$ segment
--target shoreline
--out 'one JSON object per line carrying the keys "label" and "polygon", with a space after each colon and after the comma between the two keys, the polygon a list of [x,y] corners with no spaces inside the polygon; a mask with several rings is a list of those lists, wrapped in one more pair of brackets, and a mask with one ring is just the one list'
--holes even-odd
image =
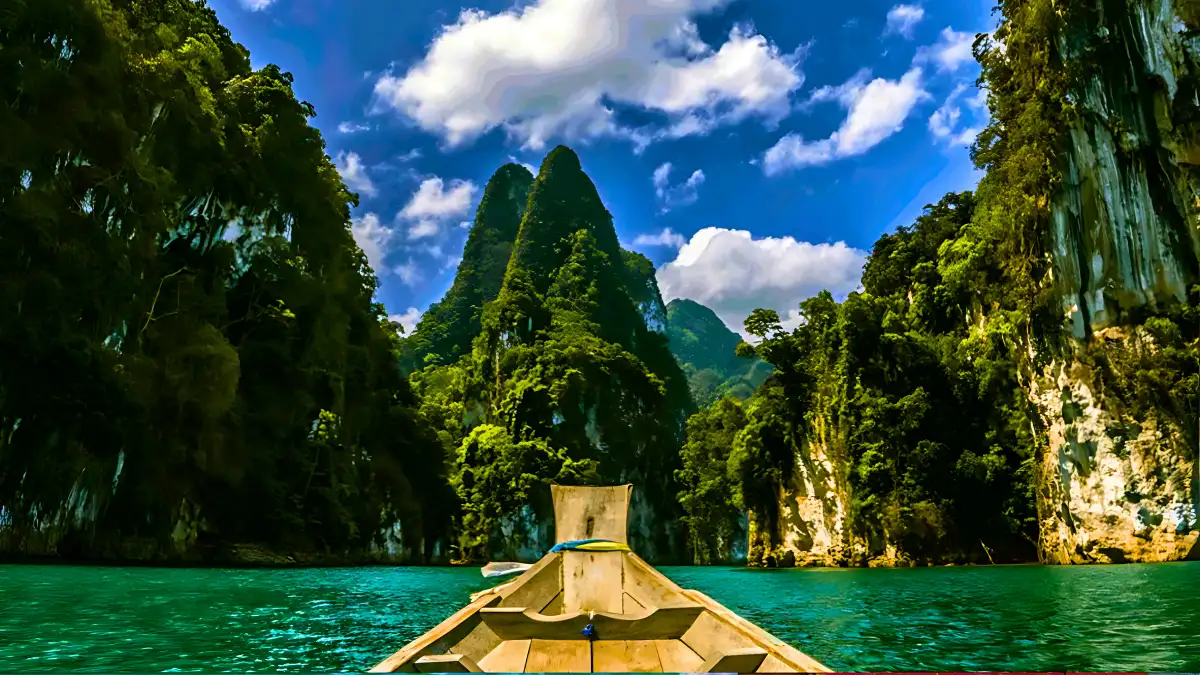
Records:
{"label": "shoreline", "polygon": [[[100,567],[127,568],[262,570],[377,568],[483,568],[482,564],[392,562],[373,560],[321,561],[293,559],[289,561],[275,560],[150,560],[95,558],[67,558],[60,556],[26,556],[0,553],[0,565]],[[952,568],[1031,567],[1058,568],[1093,567],[1119,567],[1135,565],[1200,562],[1196,560],[1181,560],[1075,563],[1065,565],[1041,563],[1037,561],[988,564],[971,563],[909,566],[820,566],[814,565],[778,568],[771,568],[741,564],[698,565],[692,564],[662,564],[655,567],[744,569],[766,573],[805,570],[811,571],[896,570],[939,569]]]}

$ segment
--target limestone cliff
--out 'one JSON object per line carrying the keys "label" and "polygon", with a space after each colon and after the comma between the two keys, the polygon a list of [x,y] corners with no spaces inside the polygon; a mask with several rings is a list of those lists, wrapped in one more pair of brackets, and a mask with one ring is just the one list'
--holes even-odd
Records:
{"label": "limestone cliff", "polygon": [[796,429],[791,463],[765,467],[779,470],[778,501],[750,517],[750,558],[768,565],[811,564],[898,565],[1033,559],[1059,564],[1177,560],[1200,555],[1198,448],[1200,444],[1200,288],[1200,3],[1195,0],[1001,0],[1002,27],[979,49],[993,120],[980,137],[975,159],[988,171],[976,194],[946,197],[910,227],[880,237],[863,272],[864,293],[851,294],[822,329],[809,327],[765,340],[768,359],[796,383],[775,379],[797,411],[779,413],[770,426]]}
{"label": "limestone cliff", "polygon": [[1072,98],[1078,115],[1068,132],[1063,164],[1064,186],[1053,202],[1051,232],[1055,287],[1074,340],[1028,384],[1047,432],[1049,444],[1041,462],[1039,499],[1041,556],[1046,562],[1067,563],[1177,560],[1190,554],[1198,538],[1196,512],[1200,504],[1194,431],[1159,406],[1138,411],[1131,392],[1117,385],[1163,351],[1144,321],[1186,301],[1190,285],[1197,283],[1200,254],[1197,167],[1200,162],[1200,98],[1200,40],[1196,32],[1196,2],[1149,0],[1128,3],[1094,2],[1058,41],[1063,62],[1086,64]]}
{"label": "limestone cliff", "polygon": [[788,566],[790,562],[802,566],[842,566],[852,561],[861,563],[865,556],[865,543],[852,541],[850,529],[848,489],[841,464],[832,445],[840,440],[829,427],[827,416],[817,415],[807,441],[797,453],[791,477],[780,496],[779,527],[783,553],[777,555],[778,563]]}

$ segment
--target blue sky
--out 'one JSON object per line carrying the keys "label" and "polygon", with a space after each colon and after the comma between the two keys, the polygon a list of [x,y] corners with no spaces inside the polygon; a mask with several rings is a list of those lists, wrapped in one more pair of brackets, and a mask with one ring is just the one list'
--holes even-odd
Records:
{"label": "blue sky", "polygon": [[318,125],[345,180],[361,197],[352,228],[381,282],[379,298],[407,327],[449,287],[484,183],[507,160],[538,166],[546,152],[561,142],[574,148],[606,203],[622,242],[654,260],[665,297],[687,297],[710,305],[735,330],[754,307],[772,307],[787,318],[799,301],[826,287],[839,296],[857,287],[862,258],[880,234],[910,221],[947,191],[973,188],[978,179],[965,149],[987,116],[974,82],[979,70],[969,53],[973,36],[995,28],[988,0],[818,2],[791,0],[485,0],[469,5],[431,0],[207,0],[236,39],[250,49],[255,67],[273,63],[294,74],[297,95],[316,106]]}

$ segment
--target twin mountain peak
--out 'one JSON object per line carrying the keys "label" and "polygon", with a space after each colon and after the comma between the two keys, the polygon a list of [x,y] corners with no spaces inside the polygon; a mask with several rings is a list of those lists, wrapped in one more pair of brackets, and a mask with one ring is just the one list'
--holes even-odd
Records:
{"label": "twin mountain peak", "polygon": [[[483,346],[515,341],[530,343],[546,338],[545,328],[567,322],[609,345],[622,348],[635,356],[645,352],[654,332],[662,336],[689,383],[693,400],[700,405],[725,392],[745,399],[770,371],[768,365],[756,359],[740,359],[733,354],[740,338],[709,308],[690,300],[676,298],[664,306],[651,261],[642,254],[621,248],[611,216],[573,149],[559,145],[545,157],[536,178],[522,164],[503,164],[489,179],[470,230],[452,286],[441,300],[431,305],[405,344],[404,362],[408,370],[453,363],[472,352],[481,336]],[[666,379],[675,379],[677,373],[659,373]]]}

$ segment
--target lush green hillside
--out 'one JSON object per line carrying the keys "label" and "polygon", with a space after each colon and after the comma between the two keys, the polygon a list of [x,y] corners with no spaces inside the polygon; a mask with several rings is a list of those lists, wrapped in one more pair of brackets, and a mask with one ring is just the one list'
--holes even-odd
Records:
{"label": "lush green hillside", "polygon": [[316,113],[293,95],[291,76],[272,65],[255,70],[245,49],[233,42],[213,11],[192,0],[122,3],[66,0],[22,3],[0,14],[0,122],[11,141],[0,147],[0,450],[0,551],[148,559],[217,555],[214,548],[241,541],[337,560],[368,555],[398,521],[411,549],[446,530],[447,493],[441,451],[416,414],[417,401],[398,368],[396,328],[372,299],[377,282],[350,233],[350,207],[358,199],[346,190],[309,119]]}
{"label": "lush green hillside", "polygon": [[745,400],[758,388],[772,371],[770,365],[756,357],[742,358],[735,353],[741,337],[728,328],[711,309],[691,300],[673,299],[667,306],[667,334],[672,352],[687,375],[693,398],[699,405],[706,405],[726,395]]}
{"label": "lush green hillside", "polygon": [[486,186],[465,246],[452,287],[440,301],[432,304],[422,317],[412,336],[405,340],[405,361],[410,370],[428,364],[452,363],[470,351],[472,340],[480,333],[484,305],[496,298],[500,291],[511,253],[524,213],[533,178],[527,169],[517,164],[506,164],[496,171]]}
{"label": "lush green hillside", "polygon": [[447,452],[453,456],[452,481],[462,504],[458,551],[463,559],[480,559],[499,548],[514,556],[523,548],[543,549],[549,543],[530,527],[509,527],[527,505],[534,524],[549,517],[545,483],[637,482],[650,515],[634,522],[632,534],[651,557],[668,557],[678,546],[671,541],[676,509],[673,480],[686,417],[693,410],[683,374],[668,349],[666,337],[648,326],[648,318],[664,313],[645,258],[621,250],[609,215],[573,150],[560,146],[547,156],[533,185],[498,297],[484,309],[481,330],[469,355],[448,366],[429,366],[417,374],[428,417],[440,419],[439,432]]}

